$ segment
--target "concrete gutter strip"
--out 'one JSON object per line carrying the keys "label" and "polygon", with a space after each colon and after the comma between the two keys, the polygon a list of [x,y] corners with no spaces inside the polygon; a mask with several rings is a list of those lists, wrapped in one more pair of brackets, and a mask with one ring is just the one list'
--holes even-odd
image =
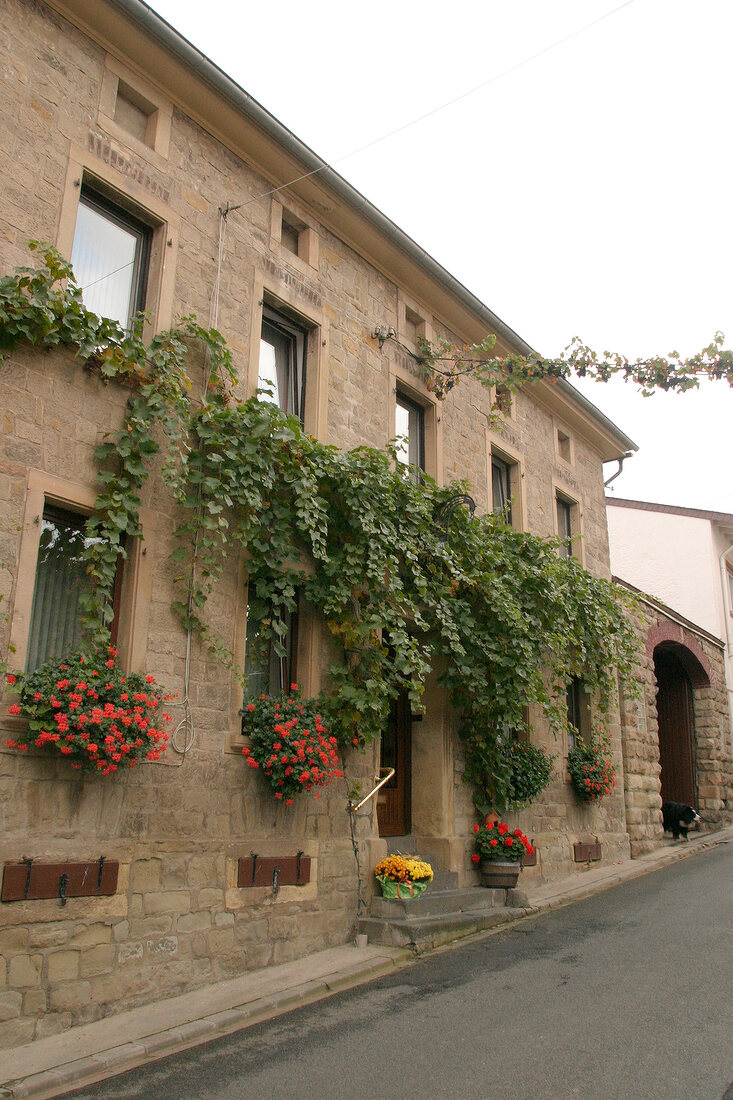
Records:
{"label": "concrete gutter strip", "polygon": [[[327,950],[297,961],[260,970],[183,995],[135,1009],[0,1053],[0,1100],[47,1100],[65,1091],[120,1073],[173,1053],[244,1028],[385,975],[416,961],[413,950],[371,945],[361,949],[348,945]],[[733,840],[733,825],[715,833],[703,834],[685,843],[670,843],[637,859],[597,868],[530,890],[522,910],[512,909],[511,922],[563,906]],[[471,937],[493,935],[507,927],[505,922]],[[454,940],[456,947],[467,940]]]}

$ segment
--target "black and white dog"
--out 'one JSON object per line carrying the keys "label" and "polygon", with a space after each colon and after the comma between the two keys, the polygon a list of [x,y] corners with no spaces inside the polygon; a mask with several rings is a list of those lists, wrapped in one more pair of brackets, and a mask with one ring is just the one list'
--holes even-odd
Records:
{"label": "black and white dog", "polygon": [[697,825],[701,819],[692,806],[675,802],[664,802],[662,806],[663,824],[664,831],[672,832],[675,841],[681,837],[686,841],[689,828]]}

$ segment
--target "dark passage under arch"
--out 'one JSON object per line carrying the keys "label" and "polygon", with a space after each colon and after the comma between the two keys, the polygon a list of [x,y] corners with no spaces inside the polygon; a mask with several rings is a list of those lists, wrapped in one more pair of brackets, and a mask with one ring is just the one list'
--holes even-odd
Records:
{"label": "dark passage under arch", "polygon": [[[695,769],[694,703],[693,682],[699,680],[700,674],[707,679],[704,672],[692,655],[682,647],[662,644],[654,650],[654,662],[657,685],[657,705],[661,775],[661,795],[663,801],[674,801],[696,806],[697,796]],[[693,661],[692,678],[688,670]]]}

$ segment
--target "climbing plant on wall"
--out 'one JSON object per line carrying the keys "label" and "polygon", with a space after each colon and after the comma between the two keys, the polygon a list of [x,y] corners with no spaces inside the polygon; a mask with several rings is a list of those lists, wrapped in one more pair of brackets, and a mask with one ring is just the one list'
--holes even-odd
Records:
{"label": "climbing plant on wall", "polygon": [[[26,343],[44,349],[67,346],[104,379],[130,387],[122,426],[97,448],[101,488],[88,528],[87,568],[95,583],[86,611],[85,628],[96,646],[107,639],[115,564],[124,551],[123,536],[139,535],[140,494],[152,468],[163,478],[178,505],[180,520],[174,537],[179,591],[174,605],[183,625],[222,652],[207,623],[206,602],[232,553],[247,551],[250,614],[278,650],[299,592],[320,611],[333,641],[329,728],[342,744],[366,744],[379,734],[391,701],[402,687],[418,700],[428,672],[437,660],[455,708],[476,804],[483,808],[507,794],[505,731],[521,727],[525,706],[539,703],[556,729],[564,724],[564,687],[571,675],[583,675],[587,690],[595,694],[600,723],[608,710],[616,673],[629,678],[634,664],[635,638],[617,589],[557,553],[557,541],[515,531],[494,514],[475,518],[465,509],[445,510],[446,502],[469,487],[458,483],[439,489],[429,478],[413,479],[398,472],[393,454],[364,447],[345,453],[305,435],[298,421],[281,413],[271,402],[235,399],[236,376],[223,337],[190,318],[144,345],[140,321],[131,334],[87,311],[69,265],[48,245],[31,244],[43,255],[43,268],[22,268],[0,281],[0,354]],[[502,360],[510,385],[554,373],[549,361],[526,362]],[[199,395],[192,399],[191,377],[202,381]]]}
{"label": "climbing plant on wall", "polygon": [[710,344],[693,356],[683,357],[675,350],[666,355],[631,360],[619,353],[608,351],[599,354],[575,337],[559,357],[545,358],[538,353],[495,355],[496,336],[490,333],[481,343],[459,346],[441,335],[435,342],[420,338],[417,356],[408,348],[402,348],[417,361],[419,371],[431,390],[440,400],[465,377],[472,377],[484,385],[512,392],[531,382],[585,376],[604,383],[616,376],[638,385],[646,397],[658,390],[682,392],[699,387],[701,379],[724,380],[733,386],[733,351],[724,347],[724,334],[717,332]]}

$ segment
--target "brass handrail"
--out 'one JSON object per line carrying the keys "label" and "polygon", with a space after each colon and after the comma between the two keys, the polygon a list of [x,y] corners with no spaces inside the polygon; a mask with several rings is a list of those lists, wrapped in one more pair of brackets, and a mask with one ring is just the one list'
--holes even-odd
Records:
{"label": "brass handrail", "polygon": [[357,805],[354,805],[350,798],[347,806],[348,812],[354,814],[367,802],[374,796],[380,788],[394,776],[395,772],[394,768],[380,769],[380,772],[386,770],[387,774],[378,782],[371,792],[364,797]]}

